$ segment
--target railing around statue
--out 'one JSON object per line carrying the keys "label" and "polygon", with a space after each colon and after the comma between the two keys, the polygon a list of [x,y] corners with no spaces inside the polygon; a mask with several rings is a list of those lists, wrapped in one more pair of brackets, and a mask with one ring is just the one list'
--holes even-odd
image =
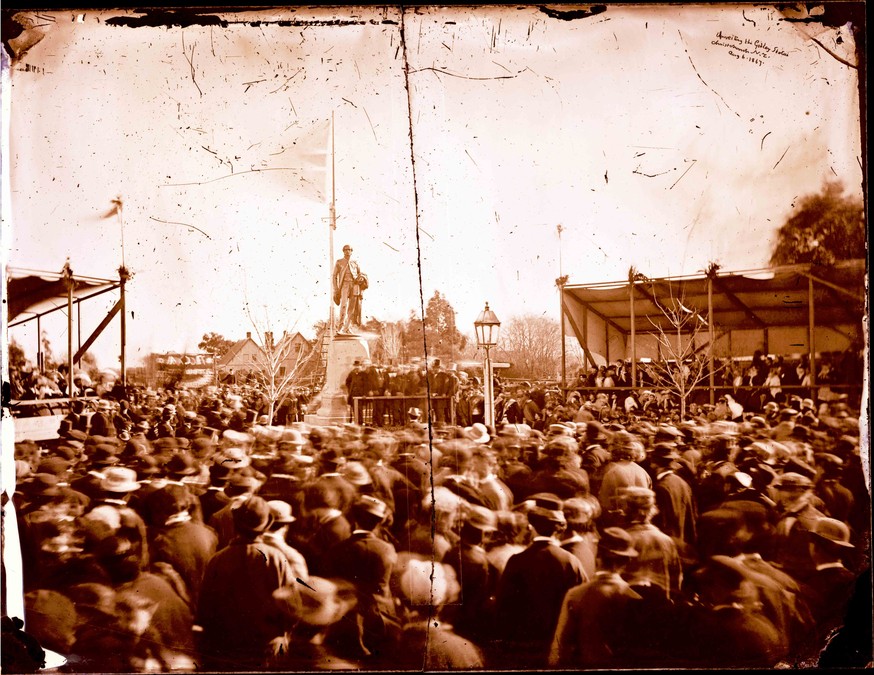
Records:
{"label": "railing around statue", "polygon": [[448,396],[439,396],[416,395],[412,396],[387,396],[353,397],[353,422],[365,426],[390,428],[395,427],[401,427],[407,424],[409,419],[407,412],[410,408],[419,408],[422,412],[420,421],[427,422],[429,397],[431,405],[432,422],[436,424],[441,423],[456,425],[456,403],[454,397]]}

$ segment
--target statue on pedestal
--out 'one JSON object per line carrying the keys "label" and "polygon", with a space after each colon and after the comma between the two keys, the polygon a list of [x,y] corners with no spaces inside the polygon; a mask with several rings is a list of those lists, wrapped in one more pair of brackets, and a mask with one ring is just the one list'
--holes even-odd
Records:
{"label": "statue on pedestal", "polygon": [[335,262],[332,279],[333,283],[333,300],[335,304],[339,305],[338,334],[352,335],[361,324],[361,306],[363,291],[368,288],[367,276],[362,272],[357,262],[352,259],[352,248],[348,244],[343,247],[343,257]]}

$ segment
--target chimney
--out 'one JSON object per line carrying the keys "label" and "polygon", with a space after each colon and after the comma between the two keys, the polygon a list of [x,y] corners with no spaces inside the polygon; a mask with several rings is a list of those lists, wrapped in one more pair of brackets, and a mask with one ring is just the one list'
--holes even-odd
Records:
{"label": "chimney", "polygon": [[246,339],[251,339],[251,332],[246,332]]}

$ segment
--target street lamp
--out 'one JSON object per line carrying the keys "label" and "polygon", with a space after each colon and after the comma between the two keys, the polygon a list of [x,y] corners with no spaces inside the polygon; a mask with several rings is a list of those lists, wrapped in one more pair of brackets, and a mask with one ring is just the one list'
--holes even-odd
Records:
{"label": "street lamp", "polygon": [[478,346],[483,348],[485,352],[484,367],[484,411],[485,425],[495,427],[495,419],[493,381],[492,368],[489,349],[497,345],[500,329],[500,322],[496,315],[490,309],[486,301],[485,309],[480,314],[474,323]]}

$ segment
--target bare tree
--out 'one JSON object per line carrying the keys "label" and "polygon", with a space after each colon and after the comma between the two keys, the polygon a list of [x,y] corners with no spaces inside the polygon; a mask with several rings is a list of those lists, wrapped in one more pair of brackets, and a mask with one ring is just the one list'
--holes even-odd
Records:
{"label": "bare tree", "polygon": [[512,368],[506,372],[509,376],[532,378],[554,378],[558,372],[561,349],[561,339],[559,322],[551,318],[529,314],[510,318],[501,330],[500,354],[507,357],[512,363]]}
{"label": "bare tree", "polygon": [[[714,346],[709,343],[707,319],[696,309],[684,306],[683,298],[676,298],[671,291],[667,302],[659,302],[654,282],[652,288],[652,297],[659,309],[667,320],[668,327],[647,317],[655,329],[654,334],[657,340],[662,358],[650,364],[649,372],[656,385],[673,393],[679,401],[681,419],[685,419],[688,399],[697,386],[709,376],[708,366],[710,353]],[[633,280],[647,279],[632,269],[630,276]],[[702,335],[707,344],[703,348],[697,345]]]}
{"label": "bare tree", "polygon": [[276,408],[281,406],[287,396],[300,384],[308,362],[317,353],[318,345],[317,341],[310,342],[294,341],[294,334],[284,330],[281,338],[276,341],[273,331],[265,330],[264,326],[254,319],[250,313],[249,317],[254,329],[255,342],[259,349],[253,365],[254,375],[261,386],[268,403],[268,419],[272,422]]}

